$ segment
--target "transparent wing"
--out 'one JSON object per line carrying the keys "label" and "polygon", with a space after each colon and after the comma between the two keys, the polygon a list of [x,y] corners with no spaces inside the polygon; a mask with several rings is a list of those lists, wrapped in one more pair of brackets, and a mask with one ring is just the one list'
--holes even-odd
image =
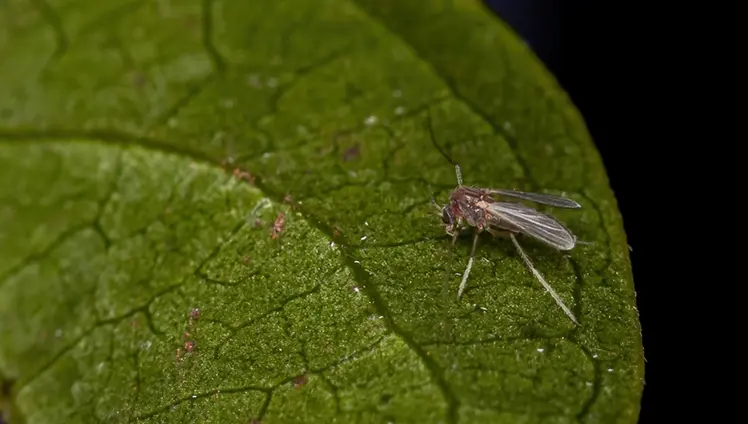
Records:
{"label": "transparent wing", "polygon": [[490,217],[489,223],[498,228],[521,232],[560,250],[570,250],[576,246],[576,238],[571,232],[555,219],[536,210],[522,204],[503,202],[495,202],[489,204],[487,211]]}
{"label": "transparent wing", "polygon": [[523,192],[515,190],[499,189],[487,189],[486,191],[490,194],[495,194],[522,199],[552,206],[564,208],[581,208],[581,206],[574,200],[564,197],[555,195],[536,193]]}

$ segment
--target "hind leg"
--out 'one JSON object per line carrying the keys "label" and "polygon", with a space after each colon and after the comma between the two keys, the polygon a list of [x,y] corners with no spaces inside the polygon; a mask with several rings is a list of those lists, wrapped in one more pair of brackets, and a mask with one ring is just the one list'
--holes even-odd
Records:
{"label": "hind leg", "polygon": [[509,239],[511,238],[511,231],[498,229],[491,227],[489,227],[485,229],[485,230],[495,237],[499,237]]}

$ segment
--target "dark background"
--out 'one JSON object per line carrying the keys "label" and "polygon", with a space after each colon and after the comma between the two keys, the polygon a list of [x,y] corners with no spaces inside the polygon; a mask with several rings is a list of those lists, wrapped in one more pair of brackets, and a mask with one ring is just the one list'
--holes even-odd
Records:
{"label": "dark background", "polygon": [[643,243],[644,234],[640,193],[643,171],[640,145],[636,145],[641,136],[633,133],[636,117],[629,105],[637,103],[633,71],[641,47],[630,34],[642,33],[632,16],[626,16],[626,10],[610,2],[578,0],[484,0],[485,4],[511,26],[531,47],[567,92],[584,117],[588,129],[602,157],[623,218],[629,243],[632,248],[631,257],[646,358],[645,371],[645,384],[639,423],[655,422],[654,409],[656,386],[660,385],[655,365],[659,349],[656,342],[655,292],[644,268],[643,257],[648,249]]}

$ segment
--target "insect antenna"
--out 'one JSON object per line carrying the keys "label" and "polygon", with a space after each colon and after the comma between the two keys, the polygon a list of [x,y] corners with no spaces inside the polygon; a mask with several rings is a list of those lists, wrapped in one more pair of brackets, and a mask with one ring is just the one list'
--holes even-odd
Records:
{"label": "insect antenna", "polygon": [[462,186],[463,185],[463,181],[460,167],[459,165],[455,165],[457,181],[458,182],[458,186]]}
{"label": "insect antenna", "polygon": [[514,244],[526,265],[547,291],[549,292],[556,302],[570,319],[577,325],[579,324],[573,313],[571,311],[564,303],[560,297],[546,281],[533,265],[529,258],[519,244],[513,232],[509,234]]}
{"label": "insect antenna", "polygon": [[476,231],[473,239],[473,243],[471,252],[468,263],[466,268],[460,285],[458,291],[457,298],[459,299],[464,291],[469,274],[473,264],[478,240],[479,236],[479,232]]}
{"label": "insect antenna", "polygon": [[436,201],[433,195],[430,197],[431,203],[435,208],[441,215],[442,209],[442,208]]}

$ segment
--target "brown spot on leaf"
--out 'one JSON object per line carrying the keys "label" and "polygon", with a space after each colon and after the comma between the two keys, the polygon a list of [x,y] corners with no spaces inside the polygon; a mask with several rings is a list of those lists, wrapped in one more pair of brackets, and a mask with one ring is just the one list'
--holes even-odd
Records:
{"label": "brown spot on leaf", "polygon": [[294,201],[293,197],[289,194],[286,194],[283,199],[283,202],[290,205],[292,211],[293,210],[297,210],[298,204],[298,203]]}
{"label": "brown spot on leaf", "polygon": [[343,161],[350,161],[356,159],[360,156],[360,148],[358,144],[357,144],[348,148],[343,152],[342,157]]}
{"label": "brown spot on leaf", "polygon": [[194,320],[199,318],[200,314],[200,312],[199,308],[193,308],[190,313],[190,319],[192,319]]}
{"label": "brown spot on leaf", "polygon": [[277,239],[282,231],[283,231],[285,224],[285,214],[282,212],[280,212],[273,225],[273,227],[271,231],[271,238],[273,239]]}
{"label": "brown spot on leaf", "polygon": [[293,383],[294,381],[294,386],[297,388],[299,388],[307,383],[308,379],[306,376],[307,375],[301,375],[296,377],[295,377]]}
{"label": "brown spot on leaf", "polygon": [[249,183],[250,184],[254,184],[255,180],[255,177],[250,172],[242,170],[238,168],[234,168],[233,173],[233,174],[237,179],[245,181]]}

